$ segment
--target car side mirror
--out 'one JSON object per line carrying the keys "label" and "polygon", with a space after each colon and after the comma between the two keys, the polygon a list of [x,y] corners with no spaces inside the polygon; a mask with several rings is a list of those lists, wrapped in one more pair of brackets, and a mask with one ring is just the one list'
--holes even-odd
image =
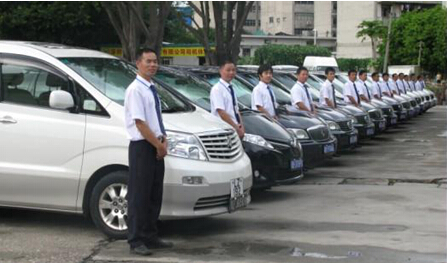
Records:
{"label": "car side mirror", "polygon": [[61,90],[57,90],[51,92],[49,100],[49,104],[51,108],[66,110],[74,107],[74,101],[72,95],[66,91]]}

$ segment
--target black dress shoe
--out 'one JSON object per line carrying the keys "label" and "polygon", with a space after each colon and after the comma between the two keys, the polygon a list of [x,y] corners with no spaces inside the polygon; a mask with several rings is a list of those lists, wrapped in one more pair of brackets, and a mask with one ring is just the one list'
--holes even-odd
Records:
{"label": "black dress shoe", "polygon": [[163,239],[157,238],[147,243],[146,244],[147,247],[152,249],[156,249],[171,248],[173,247],[173,243],[171,242],[161,240]]}
{"label": "black dress shoe", "polygon": [[133,248],[131,246],[130,251],[133,255],[134,254],[145,256],[148,256],[152,254],[152,253],[147,246],[143,245],[140,245],[140,246]]}

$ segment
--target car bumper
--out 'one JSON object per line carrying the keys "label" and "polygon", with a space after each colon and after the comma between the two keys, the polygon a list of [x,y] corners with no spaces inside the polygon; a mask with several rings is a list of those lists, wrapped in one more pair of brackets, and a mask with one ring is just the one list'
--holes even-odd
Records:
{"label": "car bumper", "polygon": [[376,119],[372,120],[375,126],[375,134],[378,134],[386,130],[386,128],[387,120],[384,118],[380,119]]}
{"label": "car bumper", "polygon": [[336,137],[337,141],[337,151],[352,149],[356,147],[358,140],[358,131],[355,129],[348,131],[332,131],[332,134]]}
{"label": "car bumper", "polygon": [[368,124],[355,124],[354,127],[358,130],[358,134],[360,139],[370,138],[374,136],[375,132],[375,126],[372,122]]}
{"label": "car bumper", "polygon": [[304,165],[305,167],[310,165],[311,166],[318,164],[322,162],[327,158],[330,158],[337,152],[335,151],[327,153],[324,152],[325,145],[329,145],[333,143],[334,149],[337,149],[337,140],[335,137],[326,141],[320,142],[309,140],[300,140],[301,145],[303,149],[303,155]]}
{"label": "car bumper", "polygon": [[383,116],[386,118],[386,124],[387,122],[386,126],[388,127],[391,127],[396,125],[398,121],[398,116],[395,114],[391,115],[387,115]]}
{"label": "car bumper", "polygon": [[[243,185],[247,204],[251,201],[250,192],[252,185],[252,172],[250,160],[245,153],[238,159],[229,163],[223,162],[191,161],[191,160],[179,158],[165,158],[165,168],[166,166],[162,209],[160,218],[164,220],[172,219],[191,218],[203,217],[225,213],[229,213],[230,187],[230,179],[243,178]],[[186,176],[201,176],[204,180],[203,184],[198,185],[182,184],[182,178]]]}
{"label": "car bumper", "polygon": [[[270,142],[275,149],[271,149],[246,142],[243,143],[246,154],[248,155],[252,163],[253,179],[253,188],[264,188],[282,184],[290,184],[299,181],[303,176],[303,162],[300,149],[294,148],[289,145]],[[294,166],[299,163],[299,167]],[[292,170],[292,162],[294,165]]]}

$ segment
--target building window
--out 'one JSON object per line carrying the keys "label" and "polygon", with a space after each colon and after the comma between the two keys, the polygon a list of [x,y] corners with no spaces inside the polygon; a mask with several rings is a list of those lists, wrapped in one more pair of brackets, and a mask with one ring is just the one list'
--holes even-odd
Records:
{"label": "building window", "polygon": [[314,3],[314,1],[295,1],[295,4],[304,5],[313,5]]}
{"label": "building window", "polygon": [[282,18],[277,18],[277,23],[280,23],[281,19]]}
{"label": "building window", "polygon": [[332,32],[332,37],[337,37],[337,35],[336,30],[332,30],[331,34]]}
{"label": "building window", "polygon": [[294,31],[295,35],[302,36],[313,36],[313,32],[312,29],[308,28],[295,28]]}
{"label": "building window", "polygon": [[248,19],[244,22],[244,26],[252,26],[252,27],[256,26],[256,20],[252,20]]}
{"label": "building window", "polygon": [[336,14],[337,12],[337,1],[333,1],[331,2],[332,4],[332,13]]}
{"label": "building window", "polygon": [[274,18],[273,17],[269,17],[269,23],[273,23],[274,22]]}
{"label": "building window", "polygon": [[242,53],[243,56],[251,56],[251,49],[249,48],[243,48]]}

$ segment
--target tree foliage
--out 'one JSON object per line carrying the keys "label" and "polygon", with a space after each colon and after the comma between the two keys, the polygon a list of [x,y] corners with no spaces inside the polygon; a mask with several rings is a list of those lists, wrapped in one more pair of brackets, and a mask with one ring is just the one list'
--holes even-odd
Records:
{"label": "tree foliage", "polygon": [[340,70],[341,71],[348,71],[352,69],[358,70],[363,69],[367,69],[371,64],[372,60],[368,58],[363,59],[343,58],[337,58],[337,63]]}
{"label": "tree foliage", "polygon": [[[439,6],[434,8],[417,11],[407,12],[397,19],[393,21],[390,40],[390,65],[417,65],[418,61],[420,41],[422,43],[421,66],[424,70],[432,72],[434,74],[438,72],[447,72],[447,11]],[[383,56],[385,52],[385,40],[380,47],[380,52]]]}
{"label": "tree foliage", "polygon": [[371,39],[372,51],[372,55],[373,59],[377,59],[377,48],[380,40],[384,38],[386,34],[386,28],[380,20],[366,21],[366,20],[361,22],[358,26],[359,30],[356,35],[357,38],[362,38],[362,43],[367,37]]}
{"label": "tree foliage", "polygon": [[306,56],[331,56],[331,53],[328,48],[316,46],[302,46],[296,45],[292,46],[288,45],[281,45],[271,44],[269,45],[265,45],[259,48],[255,51],[255,55],[254,62],[257,64],[268,63],[274,65],[302,65]]}

